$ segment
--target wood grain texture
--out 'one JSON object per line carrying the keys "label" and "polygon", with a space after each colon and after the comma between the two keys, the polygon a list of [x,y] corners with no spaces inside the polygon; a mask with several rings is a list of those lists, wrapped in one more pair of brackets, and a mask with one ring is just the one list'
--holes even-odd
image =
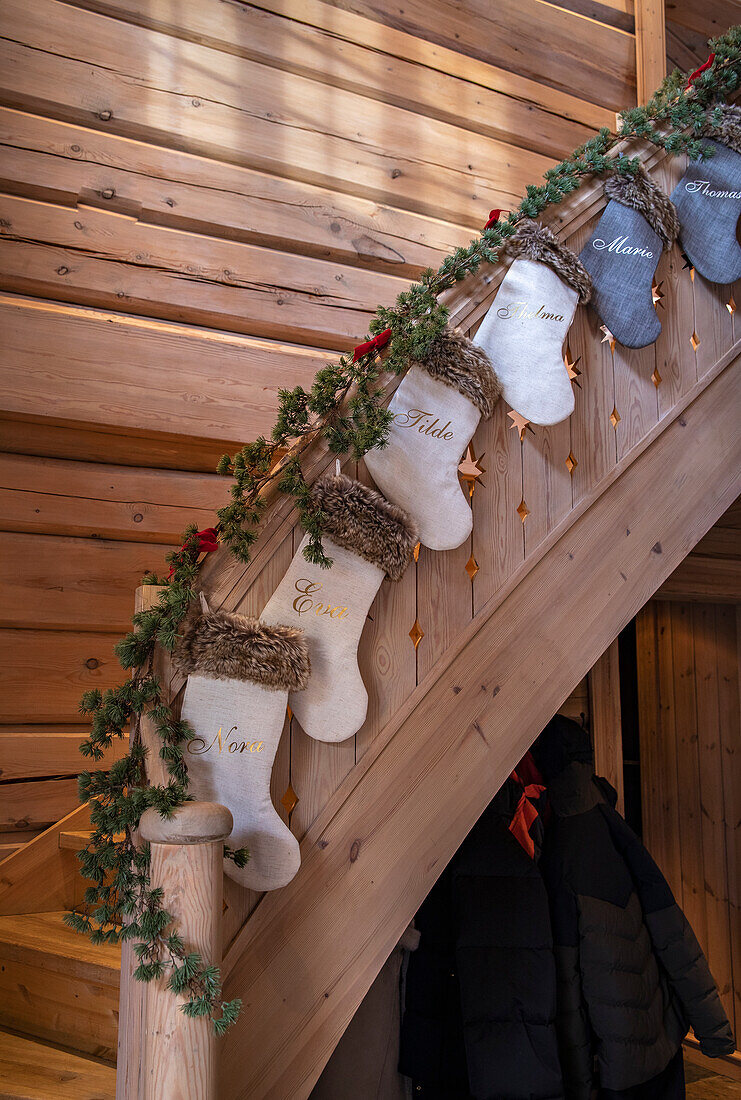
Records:
{"label": "wood grain texture", "polygon": [[647,102],[662,82],[666,74],[666,52],[664,0],[634,0],[636,68],[636,89],[638,104]]}
{"label": "wood grain texture", "polygon": [[77,808],[15,853],[3,860],[0,866],[0,913],[5,915],[43,911],[47,906],[56,909],[65,909],[74,903],[76,886],[79,879],[79,864],[69,853],[60,850],[60,835],[67,830],[85,830],[90,828],[90,809],[86,804]]}
{"label": "wood grain texture", "polygon": [[[15,779],[45,777],[64,774],[73,774],[89,767],[89,761],[80,754],[79,745],[88,734],[90,728],[79,725],[62,726],[48,725],[19,725],[15,726],[0,726],[0,779],[4,781]],[[128,746],[128,739],[117,741],[105,754],[98,767],[105,768],[126,753]]]}
{"label": "wood grain texture", "polygon": [[79,803],[76,776],[71,776],[16,782],[0,783],[0,832],[33,829],[45,829],[71,812]]}
{"label": "wood grain texture", "polygon": [[26,1100],[113,1100],[115,1089],[115,1069],[111,1066],[6,1032],[0,1032],[0,1092],[8,1096],[21,1096]]}
{"label": "wood grain texture", "polygon": [[624,814],[624,780],[620,688],[620,671],[618,642],[616,638],[591,668],[588,676],[590,729],[592,734],[596,773],[607,778],[617,793],[616,808],[620,814]]}

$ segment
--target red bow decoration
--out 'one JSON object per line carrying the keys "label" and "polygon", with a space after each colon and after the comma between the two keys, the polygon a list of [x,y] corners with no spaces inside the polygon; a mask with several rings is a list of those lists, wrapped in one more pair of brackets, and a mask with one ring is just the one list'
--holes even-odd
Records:
{"label": "red bow decoration", "polygon": [[496,224],[499,220],[502,210],[498,209],[494,209],[490,211],[489,218],[484,227],[485,230],[490,228]]}
{"label": "red bow decoration", "polygon": [[533,824],[539,816],[539,809],[535,804],[546,789],[544,781],[529,751],[518,765],[518,769],[512,772],[511,776],[522,788],[522,793],[509,827],[510,831],[531,859],[535,856],[535,843],[530,831]]}
{"label": "red bow decoration", "polygon": [[[187,552],[194,559],[202,553],[209,553],[218,549],[218,545],[217,532],[216,528],[211,527],[197,532],[186,541],[181,548],[181,552]],[[168,580],[174,575],[175,569],[174,564],[170,569],[168,576]],[[197,543],[193,542],[197,539]]]}
{"label": "red bow decoration", "polygon": [[353,357],[353,362],[356,362],[365,355],[371,351],[378,351],[388,343],[392,334],[392,330],[388,328],[375,336],[370,340],[355,347]]}
{"label": "red bow decoration", "polygon": [[689,90],[692,86],[695,80],[705,71],[711,67],[715,59],[715,54],[711,52],[706,62],[690,75],[686,86],[685,91]]}

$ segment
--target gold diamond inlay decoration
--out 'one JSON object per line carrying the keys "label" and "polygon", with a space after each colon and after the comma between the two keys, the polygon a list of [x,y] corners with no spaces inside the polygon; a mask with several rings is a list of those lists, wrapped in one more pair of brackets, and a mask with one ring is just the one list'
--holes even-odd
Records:
{"label": "gold diamond inlay decoration", "polygon": [[424,636],[424,632],[419,623],[418,619],[416,619],[414,624],[409,633],[409,636],[413,643],[415,650],[417,649],[421,641]]}
{"label": "gold diamond inlay decoration", "polygon": [[726,307],[729,313],[732,317],[736,311],[736,304],[734,299],[733,294],[731,294],[727,303]]}
{"label": "gold diamond inlay decoration", "polygon": [[516,510],[523,524],[524,524],[527,517],[530,514],[523,497],[520,503]]}
{"label": "gold diamond inlay decoration", "polygon": [[414,549],[413,553],[414,561],[418,563],[421,547],[421,543],[422,542],[418,541]]}
{"label": "gold diamond inlay decoration", "polygon": [[616,430],[618,423],[622,420],[615,405],[612,412],[610,415],[610,421],[614,429]]}
{"label": "gold diamond inlay decoration", "polygon": [[663,380],[658,368],[656,367],[651,375],[651,379],[655,387],[658,389],[661,384]]}
{"label": "gold diamond inlay decoration", "polygon": [[573,456],[573,451],[570,451],[565,462],[570,475],[574,475],[573,474],[574,469],[578,466],[578,462],[574,455]]}
{"label": "gold diamond inlay decoration", "polygon": [[281,799],[281,803],[289,816],[290,816],[298,803],[299,799],[290,782],[284,794]]}
{"label": "gold diamond inlay decoration", "polygon": [[287,705],[287,717],[289,722],[291,721],[293,717],[293,713],[291,708],[290,705]]}
{"label": "gold diamond inlay decoration", "polygon": [[479,570],[478,564],[472,554],[465,566],[465,569],[472,583]]}
{"label": "gold diamond inlay decoration", "polygon": [[694,330],[690,340],[690,342],[695,352],[700,345],[700,339]]}

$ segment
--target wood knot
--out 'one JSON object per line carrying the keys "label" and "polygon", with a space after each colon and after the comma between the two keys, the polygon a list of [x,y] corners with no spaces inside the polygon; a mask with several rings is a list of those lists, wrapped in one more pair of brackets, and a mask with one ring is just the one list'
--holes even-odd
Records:
{"label": "wood knot", "polygon": [[63,276],[69,273],[69,268],[63,265],[56,269],[56,273],[61,276]]}
{"label": "wood knot", "polygon": [[138,523],[142,522],[143,518],[143,514],[141,513],[135,513],[133,516],[133,522]]}
{"label": "wood knot", "polygon": [[97,669],[100,663],[98,659],[91,657],[85,661],[85,664],[88,669],[93,670]]}
{"label": "wood knot", "polygon": [[109,200],[113,199],[116,193],[114,188],[105,188],[101,193],[101,195],[104,199]]}
{"label": "wood knot", "polygon": [[317,841],[317,846],[322,850],[326,849],[328,845],[328,841],[322,838],[323,839],[321,839]]}
{"label": "wood knot", "polygon": [[662,547],[660,542],[656,542],[652,548],[651,547],[651,552],[659,555],[662,554]]}
{"label": "wood knot", "polygon": [[397,179],[402,176],[402,170],[399,168],[393,168],[390,174],[392,179]]}
{"label": "wood knot", "polygon": [[98,115],[99,119],[103,121],[109,121],[112,117],[112,110],[106,109],[99,112]]}
{"label": "wood knot", "polygon": [[358,859],[359,854],[361,845],[361,841],[357,839],[352,842],[350,853],[350,862],[353,863]]}

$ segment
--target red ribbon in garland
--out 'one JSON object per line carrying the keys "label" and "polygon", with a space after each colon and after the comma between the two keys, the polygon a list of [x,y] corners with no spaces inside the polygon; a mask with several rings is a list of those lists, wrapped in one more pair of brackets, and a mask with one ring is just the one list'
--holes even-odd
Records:
{"label": "red ribbon in garland", "polygon": [[494,226],[499,220],[502,210],[498,209],[494,209],[490,211],[489,218],[487,222],[484,227],[485,230],[490,228]]}
{"label": "red ribbon in garland", "polygon": [[[181,552],[187,551],[189,555],[194,559],[202,553],[209,553],[218,549],[218,545],[217,532],[216,528],[211,527],[198,532],[184,543],[181,548]],[[172,578],[176,568],[172,566],[168,575],[168,579]],[[195,544],[193,540],[198,540]]]}
{"label": "red ribbon in garland", "polygon": [[715,59],[715,54],[711,52],[706,62],[690,75],[686,86],[685,91],[689,90],[692,86],[695,80],[705,71],[711,67]]}
{"label": "red ribbon in garland", "polygon": [[353,362],[357,362],[361,358],[368,353],[372,351],[378,351],[388,343],[392,334],[392,330],[388,328],[375,336],[370,340],[355,347],[353,357]]}

